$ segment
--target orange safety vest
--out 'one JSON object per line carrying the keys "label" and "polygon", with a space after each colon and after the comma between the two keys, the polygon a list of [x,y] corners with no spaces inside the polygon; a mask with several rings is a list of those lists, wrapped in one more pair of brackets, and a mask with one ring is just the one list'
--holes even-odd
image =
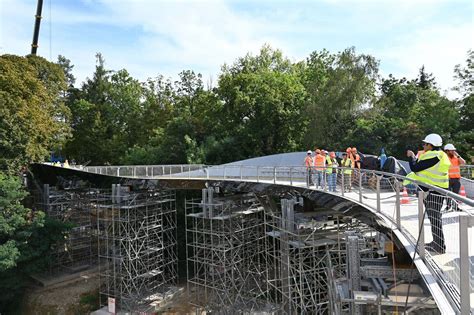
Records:
{"label": "orange safety vest", "polygon": [[449,169],[449,178],[461,178],[460,171],[460,163],[458,158],[456,157],[449,157],[449,159],[451,163],[451,165]]}
{"label": "orange safety vest", "polygon": [[326,160],[324,156],[320,154],[317,154],[314,159],[314,165],[316,168],[316,170],[320,171],[324,170]]}
{"label": "orange safety vest", "polygon": [[312,164],[313,164],[313,160],[311,156],[306,156],[305,161],[305,165],[307,168],[311,168]]}

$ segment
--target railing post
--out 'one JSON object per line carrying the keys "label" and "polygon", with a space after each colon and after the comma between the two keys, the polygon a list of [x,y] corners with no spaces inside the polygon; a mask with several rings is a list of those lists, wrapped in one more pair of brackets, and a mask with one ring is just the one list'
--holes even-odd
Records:
{"label": "railing post", "polygon": [[344,182],[345,176],[344,172],[344,168],[341,168],[341,195],[344,196],[345,183]]}
{"label": "railing post", "polygon": [[242,171],[243,167],[244,166],[240,165],[240,179],[242,182],[243,176],[243,169]]}
{"label": "railing post", "polygon": [[398,180],[396,179],[395,178],[395,182],[396,202],[395,204],[396,208],[395,216],[397,228],[400,229],[401,227],[400,208],[401,203],[400,202],[400,184]]}
{"label": "railing post", "polygon": [[206,167],[207,179],[209,179],[209,175],[210,177],[209,172],[209,166],[207,169]]}
{"label": "railing post", "polygon": [[181,165],[181,175],[183,172],[183,165]]}
{"label": "railing post", "polygon": [[289,170],[290,184],[292,186],[293,186],[292,175],[292,169],[290,166]]}
{"label": "railing post", "polygon": [[146,173],[146,177],[148,177],[148,166],[146,166],[145,169]]}
{"label": "railing post", "polygon": [[324,168],[323,171],[323,191],[327,191],[328,184],[327,169],[328,168]]}
{"label": "railing post", "polygon": [[225,181],[226,175],[226,166],[224,166],[223,174],[223,178]]}
{"label": "railing post", "polygon": [[259,166],[257,166],[257,182],[259,182]]}
{"label": "railing post", "polygon": [[459,212],[459,236],[460,244],[459,242],[460,261],[459,265],[460,273],[459,277],[460,281],[459,285],[460,297],[460,308],[461,314],[469,314],[471,309],[470,302],[470,281],[471,277],[470,272],[469,242],[469,233],[468,231],[470,224],[469,220],[471,219],[467,213]]}
{"label": "railing post", "polygon": [[377,205],[377,212],[381,212],[381,207],[380,184],[381,176],[376,175],[376,187]]}
{"label": "railing post", "polygon": [[360,168],[359,171],[359,202],[361,203],[363,202],[362,189],[362,172]]}
{"label": "railing post", "polygon": [[274,180],[273,178],[273,183],[276,184],[276,167],[274,167],[273,170]]}
{"label": "railing post", "polygon": [[154,177],[154,168],[152,165],[151,170],[151,177]]}
{"label": "railing post", "polygon": [[420,190],[418,194],[418,216],[419,230],[420,228],[419,235],[418,247],[419,249],[419,255],[423,260],[425,257],[425,251],[424,230],[424,214],[423,216],[424,208],[424,203],[423,205],[424,197],[424,191]]}
{"label": "railing post", "polygon": [[119,177],[120,173],[120,167],[117,168],[116,176]]}

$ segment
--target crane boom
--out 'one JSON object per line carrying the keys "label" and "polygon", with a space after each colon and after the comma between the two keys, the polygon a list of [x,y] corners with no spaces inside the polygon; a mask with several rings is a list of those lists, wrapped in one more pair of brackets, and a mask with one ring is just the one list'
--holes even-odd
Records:
{"label": "crane boom", "polygon": [[32,55],[36,55],[37,50],[38,46],[38,42],[40,26],[42,16],[41,16],[43,4],[43,0],[38,0],[37,4],[37,8],[35,18],[35,24],[33,36],[33,41],[31,47],[31,53]]}

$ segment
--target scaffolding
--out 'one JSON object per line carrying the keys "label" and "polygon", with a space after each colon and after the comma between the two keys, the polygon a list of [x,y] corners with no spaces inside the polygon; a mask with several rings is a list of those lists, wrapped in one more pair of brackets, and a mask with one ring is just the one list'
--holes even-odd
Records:
{"label": "scaffolding", "polygon": [[154,311],[162,300],[166,299],[166,294],[177,281],[176,228],[176,199],[174,190],[152,190],[132,192],[128,188],[113,184],[112,191],[101,195],[98,201],[97,212],[99,271],[102,284],[100,291],[101,299],[101,305],[107,305],[112,298],[119,311],[140,312],[147,312]]}
{"label": "scaffolding", "polygon": [[[428,291],[423,285],[417,270],[402,264],[396,269],[393,264],[395,260],[390,260],[395,253],[392,243],[381,234],[377,235],[377,239],[369,238],[365,234],[354,231],[345,231],[346,253],[346,263],[345,274],[340,277],[335,276],[333,261],[328,260],[329,294],[334,313],[339,314],[391,314],[400,312],[414,314],[439,314],[436,304]],[[377,254],[369,258],[366,254],[370,252]],[[378,249],[370,246],[371,243],[378,244]]]}
{"label": "scaffolding", "polygon": [[200,309],[218,314],[228,314],[262,312],[270,313],[274,307],[268,303],[268,288],[266,284],[266,270],[268,266],[265,253],[265,237],[264,210],[254,195],[246,194],[221,198],[214,198],[214,188],[203,189],[201,201],[195,199],[186,201],[187,268],[188,276],[188,292],[190,296],[190,303]]}
{"label": "scaffolding", "polygon": [[87,189],[81,189],[59,190],[46,184],[43,187],[42,196],[37,207],[45,212],[49,218],[69,225],[70,229],[64,234],[63,239],[55,243],[52,248],[49,269],[51,275],[57,274],[78,272],[96,264],[97,260],[95,226],[95,220],[93,216],[95,211],[95,201],[98,195],[98,191]]}
{"label": "scaffolding", "polygon": [[280,313],[287,314],[323,314],[329,312],[329,305],[327,267],[328,259],[335,259],[344,260],[344,256],[338,254],[338,226],[333,224],[328,225],[303,218],[295,218],[294,207],[296,200],[281,199],[281,213],[267,213],[266,218],[267,235],[266,248],[266,253],[269,257],[268,282],[274,302],[280,305]]}
{"label": "scaffolding", "polygon": [[[379,314],[383,311],[393,311],[404,309],[402,301],[406,296],[406,281],[419,278],[416,271],[400,268],[395,272],[385,250],[386,242],[390,243],[385,235],[358,220],[332,210],[305,213],[295,212],[295,206],[302,205],[303,200],[294,198],[280,200],[280,208],[263,206],[253,194],[215,197],[213,187],[202,190],[202,199],[186,201],[186,221],[188,289],[191,304],[204,311],[219,314]],[[412,294],[408,298],[408,310],[422,309],[429,312],[436,306],[429,294],[414,282]]]}

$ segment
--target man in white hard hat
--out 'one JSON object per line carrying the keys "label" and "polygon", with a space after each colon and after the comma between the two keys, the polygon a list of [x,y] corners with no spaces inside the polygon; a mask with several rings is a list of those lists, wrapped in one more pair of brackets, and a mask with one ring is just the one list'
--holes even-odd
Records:
{"label": "man in white hard hat", "polygon": [[460,165],[464,165],[466,162],[457,152],[453,144],[445,144],[444,150],[448,156],[450,161],[451,165],[449,169],[449,190],[454,192],[458,195],[461,187],[460,177],[461,179],[460,169]]}
{"label": "man in white hard hat", "polygon": [[[412,172],[406,176],[423,183],[445,189],[449,189],[449,182],[448,171],[451,164],[447,155],[441,150],[442,144],[442,139],[440,135],[436,134],[428,134],[423,141],[423,147],[425,152],[417,160],[413,151],[408,150],[406,155],[410,158],[409,163]],[[442,226],[441,209],[445,198],[439,193],[435,191],[429,191],[429,187],[419,186],[422,190],[428,193],[424,201],[426,212],[430,221],[433,240],[431,243],[426,244],[426,249],[438,253],[445,253],[446,248]]]}

